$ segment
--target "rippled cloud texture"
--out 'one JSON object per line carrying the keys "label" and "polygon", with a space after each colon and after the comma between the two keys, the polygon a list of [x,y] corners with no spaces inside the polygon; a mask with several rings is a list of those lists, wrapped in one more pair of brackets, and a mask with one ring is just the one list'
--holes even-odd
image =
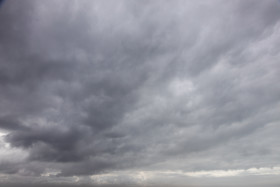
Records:
{"label": "rippled cloud texture", "polygon": [[[40,183],[46,185],[50,183],[72,183],[94,185],[139,185],[190,184],[203,186],[218,181],[224,186],[231,181],[238,181],[240,185],[253,184],[257,175],[271,177],[271,180],[263,180],[265,185],[279,184],[280,140],[280,83],[280,2],[275,0],[234,0],[230,1],[214,0],[201,1],[181,0],[138,0],[50,0],[46,1],[30,0],[7,0],[0,6],[0,183]],[[216,172],[222,172],[221,179],[217,179]]]}

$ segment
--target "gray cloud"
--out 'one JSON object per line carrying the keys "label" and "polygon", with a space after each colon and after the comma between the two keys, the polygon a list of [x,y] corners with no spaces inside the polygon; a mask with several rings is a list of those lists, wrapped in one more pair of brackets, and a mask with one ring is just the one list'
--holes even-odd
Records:
{"label": "gray cloud", "polygon": [[[0,172],[7,175],[42,177],[49,168],[58,171],[56,178],[63,177],[96,175],[115,171],[138,170],[181,170],[185,171],[243,169],[255,167],[275,167],[279,163],[278,132],[280,95],[278,62],[280,3],[276,1],[239,1],[223,2],[218,0],[201,2],[181,1],[71,1],[62,0],[58,1],[38,2],[33,0],[19,1],[5,1],[0,10],[0,127],[4,134],[0,152],[1,157]],[[6,152],[20,150],[25,156],[16,155],[12,160]]]}

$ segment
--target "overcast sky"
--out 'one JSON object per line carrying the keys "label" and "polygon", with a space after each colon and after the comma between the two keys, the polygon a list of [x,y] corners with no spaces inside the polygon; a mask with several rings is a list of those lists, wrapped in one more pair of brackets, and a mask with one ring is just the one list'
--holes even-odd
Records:
{"label": "overcast sky", "polygon": [[200,1],[180,0],[7,0],[0,6],[0,184],[15,186],[33,185],[37,187],[60,185],[126,186],[181,186],[190,187],[231,186],[262,186],[275,187],[280,185],[280,63],[280,0],[206,0]]}

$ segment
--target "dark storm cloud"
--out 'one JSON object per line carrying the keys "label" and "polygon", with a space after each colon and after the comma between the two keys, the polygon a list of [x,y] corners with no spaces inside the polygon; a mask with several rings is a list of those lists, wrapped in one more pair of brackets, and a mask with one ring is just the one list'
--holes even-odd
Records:
{"label": "dark storm cloud", "polygon": [[[28,153],[27,158],[16,163],[5,157],[0,164],[1,173],[36,176],[43,174],[48,167],[60,171],[59,176],[89,175],[116,170],[137,169],[182,169],[187,170],[240,168],[239,159],[247,160],[246,168],[258,166],[274,166],[278,161],[275,157],[279,151],[271,143],[277,139],[276,134],[270,131],[272,127],[267,125],[280,122],[277,114],[280,88],[277,84],[279,73],[277,62],[277,36],[279,32],[280,4],[275,1],[232,1],[227,3],[220,1],[195,3],[188,1],[78,1],[58,1],[38,2],[33,0],[19,1],[5,1],[0,10],[0,128],[6,132],[4,139],[13,148],[17,148]],[[254,144],[257,134],[261,135],[269,130],[273,139],[264,139],[261,145],[272,147],[265,151]],[[249,160],[244,157],[244,147],[236,145],[244,139],[251,143],[252,147],[248,148]],[[258,154],[263,152],[264,162],[259,162]],[[235,154],[229,155],[232,149],[236,150]],[[178,164],[177,160],[181,160],[183,164]],[[270,47],[267,51],[262,46]]]}
{"label": "dark storm cloud", "polygon": [[[104,154],[114,154],[118,140],[125,135],[118,133],[110,132],[111,127],[118,124],[127,109],[132,108],[135,98],[137,89],[146,78],[145,63],[139,63],[146,58],[133,53],[147,53],[150,49],[131,43],[130,48],[124,47],[118,47],[123,41],[115,37],[110,40],[98,33],[96,37],[82,32],[88,28],[87,24],[81,25],[75,19],[82,20],[83,15],[77,15],[72,23],[64,23],[65,28],[58,25],[69,20],[65,19],[68,15],[61,14],[62,19],[57,21],[53,16],[49,26],[50,30],[46,32],[36,25],[32,27],[32,22],[43,21],[38,18],[28,18],[28,14],[35,12],[36,3],[29,1],[21,4],[31,3],[23,12],[21,6],[14,2],[10,2],[3,13],[6,26],[1,30],[3,39],[15,53],[6,53],[6,46],[2,46],[3,62],[1,85],[3,91],[2,96],[3,103],[7,103],[7,107],[3,107],[3,112],[1,128],[12,130],[5,139],[14,146],[28,149],[30,154],[29,160],[57,162],[75,162],[89,159]],[[32,51],[33,42],[27,39],[37,40],[48,35],[52,35],[49,40],[43,39],[41,47],[39,43],[38,51]],[[49,43],[58,47],[60,52],[52,59],[45,54],[41,54],[40,47],[45,48],[47,55],[54,55]],[[99,162],[90,169],[84,168],[87,172],[98,171],[98,165],[102,168],[109,164]],[[11,12],[19,10],[17,14],[12,17],[15,21],[8,19]],[[18,45],[15,35],[22,41],[22,45]],[[31,27],[25,28],[24,22],[30,23]],[[38,39],[34,32],[42,32]],[[22,19],[29,19],[26,21],[18,22],[17,18]],[[36,119],[43,119],[43,124],[38,123]],[[81,162],[82,168],[88,164]],[[18,36],[19,29],[23,36]],[[83,40],[86,35],[89,41]],[[12,32],[13,28],[17,28],[17,31]],[[35,123],[28,121],[35,119]],[[83,38],[75,39],[79,36]],[[67,8],[64,13],[68,12]],[[79,169],[75,169],[78,173]]]}

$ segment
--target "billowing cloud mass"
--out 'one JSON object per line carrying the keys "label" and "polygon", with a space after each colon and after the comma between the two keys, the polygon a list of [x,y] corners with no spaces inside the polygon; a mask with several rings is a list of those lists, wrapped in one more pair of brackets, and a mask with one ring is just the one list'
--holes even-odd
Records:
{"label": "billowing cloud mass", "polygon": [[[201,1],[171,0],[138,1],[122,0],[50,0],[46,1],[28,0],[6,0],[0,8],[0,183],[42,183],[76,183],[106,185],[136,184],[143,185],[185,184],[200,185],[215,184],[216,177],[223,177],[224,182],[237,181],[239,185],[247,186],[259,176],[266,175],[272,179],[266,185],[280,184],[276,176],[279,175],[280,149],[279,127],[280,117],[280,64],[280,2],[276,0],[255,1],[251,0],[234,0],[230,1],[214,0]],[[204,177],[207,182],[199,183],[198,177]]]}

